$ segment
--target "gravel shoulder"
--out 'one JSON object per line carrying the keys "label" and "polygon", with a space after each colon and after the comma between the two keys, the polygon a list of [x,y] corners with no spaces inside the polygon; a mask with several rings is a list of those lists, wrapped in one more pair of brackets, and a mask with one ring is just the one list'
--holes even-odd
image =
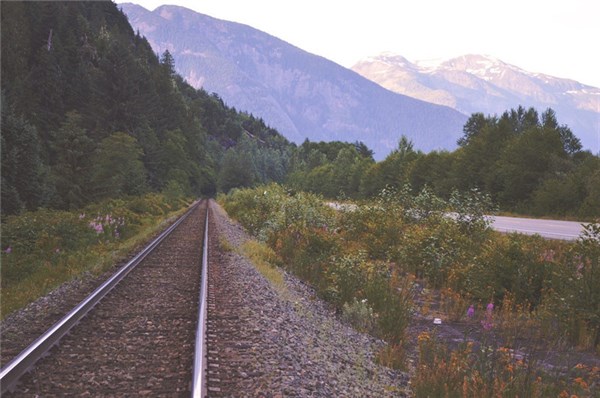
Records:
{"label": "gravel shoulder", "polygon": [[383,345],[382,341],[361,333],[338,320],[335,314],[327,305],[317,298],[313,290],[294,276],[284,273],[286,288],[284,293],[279,293],[270,284],[241,253],[241,245],[250,238],[241,227],[229,219],[223,209],[212,201],[214,226],[219,239],[227,241],[234,249],[223,255],[220,266],[227,269],[227,282],[235,287],[240,297],[232,298],[239,306],[231,316],[238,317],[246,325],[239,325],[238,329],[248,333],[236,337],[238,347],[230,347],[226,357],[221,359],[221,373],[228,373],[224,367],[228,362],[227,357],[237,357],[238,377],[230,378],[230,384],[223,383],[219,391],[222,395],[280,397],[286,396],[311,397],[400,397],[409,395],[407,374],[378,365],[374,361],[375,354]]}

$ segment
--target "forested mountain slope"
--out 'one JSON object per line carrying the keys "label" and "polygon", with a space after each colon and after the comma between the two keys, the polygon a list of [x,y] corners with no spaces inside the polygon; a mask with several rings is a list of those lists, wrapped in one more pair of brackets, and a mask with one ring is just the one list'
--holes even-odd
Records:
{"label": "forested mountain slope", "polygon": [[[87,203],[109,197],[169,189],[191,194],[211,194],[221,187],[250,184],[254,181],[282,180],[290,143],[259,119],[226,106],[218,96],[190,87],[175,71],[173,57],[166,51],[158,58],[144,37],[133,32],[125,15],[110,1],[91,2],[2,2],[2,144],[2,215],[40,207],[77,208]],[[241,151],[256,155],[243,161],[235,154]]]}

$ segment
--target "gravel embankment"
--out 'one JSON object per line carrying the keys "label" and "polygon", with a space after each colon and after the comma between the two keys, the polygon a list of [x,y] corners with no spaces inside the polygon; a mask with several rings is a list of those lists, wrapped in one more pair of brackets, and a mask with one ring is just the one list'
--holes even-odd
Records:
{"label": "gravel embankment", "polygon": [[208,383],[213,387],[211,396],[324,397],[400,397],[408,395],[408,376],[404,373],[380,366],[374,362],[374,356],[383,343],[373,337],[359,333],[349,326],[340,322],[326,304],[316,298],[313,290],[293,276],[285,273],[286,290],[285,294],[278,294],[268,281],[259,274],[251,263],[240,254],[240,247],[249,237],[240,226],[231,221],[220,207],[213,202],[213,225],[222,240],[227,241],[235,249],[220,255],[219,263],[221,278],[221,287],[216,289],[228,289],[229,293],[224,301],[229,303],[226,309],[222,307],[222,320],[214,319],[216,330],[218,325],[229,324],[231,331],[218,342],[219,367],[217,371],[219,383]]}

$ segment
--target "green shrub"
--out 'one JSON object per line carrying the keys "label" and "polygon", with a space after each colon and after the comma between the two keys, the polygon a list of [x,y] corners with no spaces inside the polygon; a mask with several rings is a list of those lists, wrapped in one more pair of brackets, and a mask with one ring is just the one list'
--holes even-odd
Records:
{"label": "green shrub", "polygon": [[347,322],[353,325],[359,331],[370,333],[374,331],[376,324],[376,319],[372,308],[370,307],[367,299],[358,300],[355,297],[352,302],[344,304],[342,310],[342,318]]}
{"label": "green shrub", "polygon": [[561,324],[571,342],[585,348],[593,348],[600,354],[600,224],[589,224],[584,227],[584,232],[575,245],[566,252],[561,262],[551,262],[552,275],[549,284],[545,305],[549,315],[555,320]]}

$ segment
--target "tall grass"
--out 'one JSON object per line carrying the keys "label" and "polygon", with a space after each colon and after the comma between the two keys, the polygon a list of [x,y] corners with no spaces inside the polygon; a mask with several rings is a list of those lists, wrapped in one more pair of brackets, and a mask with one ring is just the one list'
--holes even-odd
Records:
{"label": "tall grass", "polygon": [[261,275],[271,283],[280,296],[286,297],[287,293],[287,289],[282,271],[276,266],[279,262],[278,258],[271,248],[266,245],[255,240],[247,240],[242,247],[242,251],[252,262]]}

